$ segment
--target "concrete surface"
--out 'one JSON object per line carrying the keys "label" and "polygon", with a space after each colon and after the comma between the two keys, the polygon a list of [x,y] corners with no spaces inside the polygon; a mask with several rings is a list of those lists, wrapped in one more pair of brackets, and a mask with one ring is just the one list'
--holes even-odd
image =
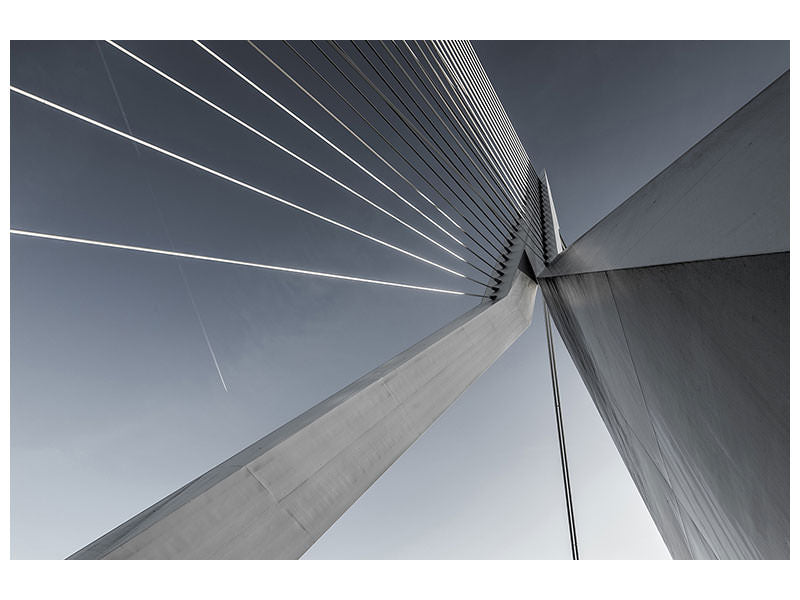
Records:
{"label": "concrete surface", "polygon": [[670,550],[674,557],[788,558],[789,540],[789,407],[788,252],[542,279],[542,290],[567,347]]}
{"label": "concrete surface", "polygon": [[674,558],[789,558],[789,371],[788,72],[751,101],[561,254],[537,279],[562,337],[665,542]]}
{"label": "concrete surface", "polygon": [[570,246],[569,250],[551,263],[547,272],[549,276],[785,251],[789,249],[789,76],[787,72],[649,182]]}
{"label": "concrete surface", "polygon": [[494,302],[485,302],[218,466],[72,555],[71,559],[288,559],[300,557],[435,420],[438,416],[526,330],[531,321],[537,285],[525,274],[515,269],[510,271],[514,280],[507,295]]}

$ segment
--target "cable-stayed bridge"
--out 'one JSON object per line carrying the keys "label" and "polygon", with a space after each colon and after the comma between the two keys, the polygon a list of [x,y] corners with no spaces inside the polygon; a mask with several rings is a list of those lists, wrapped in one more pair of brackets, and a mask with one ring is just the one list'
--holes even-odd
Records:
{"label": "cable-stayed bridge", "polygon": [[[788,321],[786,282],[788,175],[784,172],[787,75],[735,115],[564,253],[547,177],[537,173],[472,46],[468,42],[312,43],[313,53],[286,42],[294,67],[283,64],[266,45],[248,42],[248,48],[328,118],[335,136],[314,126],[302,111],[282,101],[209,43],[193,42],[209,62],[258,95],[266,108],[283,113],[360,175],[358,181],[308,157],[274,134],[119,42],[97,44],[125,127],[12,84],[19,99],[129,142],[140,152],[156,153],[182,168],[242,190],[358,239],[440,276],[439,285],[315,269],[309,265],[263,263],[232,256],[214,256],[176,247],[149,247],[47,231],[13,228],[12,236],[95,247],[99,251],[124,251],[212,263],[431,294],[476,297],[480,303],[462,316],[76,553],[72,558],[293,558],[301,556],[333,523],[530,324],[536,292],[541,284],[547,305],[673,556],[680,557],[777,557],[788,553],[788,341],[780,330]],[[167,147],[133,130],[106,55],[116,52],[157,78],[282,154],[306,174],[335,187],[417,240],[413,248],[401,246],[362,226],[193,158],[191,149]],[[759,321],[760,326],[731,341],[710,315],[692,318],[724,289],[728,318]],[[547,335],[573,558],[578,557],[556,372]],[[671,335],[688,317],[703,335],[697,346]],[[222,386],[228,388],[199,310],[191,302]],[[676,250],[674,234],[688,219],[698,230]],[[758,185],[764,201],[742,210],[748,185]],[[749,299],[755,281],[767,302],[756,308]],[[394,200],[391,205],[365,190],[365,180]],[[657,286],[687,291],[681,299],[656,293]],[[748,451],[735,453],[729,445],[744,438]],[[764,515],[767,526],[754,524],[754,514]],[[704,272],[682,274],[688,264]],[[636,298],[649,298],[645,314]],[[769,346],[751,355],[764,338]],[[192,287],[180,271],[190,299]],[[718,280],[714,291],[703,281]]]}

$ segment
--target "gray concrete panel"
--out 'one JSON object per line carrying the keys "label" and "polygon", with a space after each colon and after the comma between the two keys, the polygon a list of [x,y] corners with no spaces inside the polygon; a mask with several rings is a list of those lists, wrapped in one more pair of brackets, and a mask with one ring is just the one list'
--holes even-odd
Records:
{"label": "gray concrete panel", "polygon": [[789,408],[788,252],[632,270],[613,271],[608,274],[648,410],[651,414],[670,479],[682,503],[703,533],[703,527],[716,528],[719,538],[734,545],[719,551],[720,556],[788,556]]}
{"label": "gray concrete panel", "polygon": [[528,276],[517,270],[508,294],[494,302],[485,302],[182,488],[71,556],[76,559],[259,558],[297,558],[421,435],[446,408],[514,342],[530,325],[537,286]]}
{"label": "gray concrete panel", "polygon": [[606,273],[590,273],[566,277],[540,280],[546,300],[560,333],[589,392],[666,543],[674,558],[689,558],[685,535],[675,507],[677,503],[668,482],[661,453],[632,360],[609,282]]}
{"label": "gray concrete panel", "polygon": [[557,326],[673,557],[787,558],[789,550],[789,471],[788,412],[789,408],[788,252],[539,279]]}
{"label": "gray concrete panel", "polygon": [[[626,432],[615,441],[628,447],[627,437],[635,438],[653,462],[663,468],[663,463],[644,400],[641,389],[617,311],[614,296],[605,273],[590,273],[557,279],[557,290],[545,296],[563,338],[571,340],[578,351],[572,353],[572,358],[579,370],[605,422],[613,424],[613,429]],[[542,279],[543,291],[556,285],[549,279]]]}
{"label": "gray concrete panel", "polygon": [[673,557],[718,558],[788,558],[789,549],[789,457],[788,125],[788,71],[600,222],[538,274],[547,304],[581,375]]}
{"label": "gray concrete panel", "polygon": [[[633,478],[651,515],[655,522],[673,558],[678,559],[694,558],[680,509],[680,503],[673,489],[672,483],[663,469],[658,467],[649,454],[636,447],[638,443],[634,440],[627,445],[628,450],[632,450],[634,460],[626,459],[626,453],[621,454],[627,465],[635,466],[629,471],[636,474]],[[630,431],[618,435],[626,435]]]}
{"label": "gray concrete panel", "polygon": [[552,262],[544,275],[549,276],[785,251],[789,250],[789,76],[787,72],[598,223]]}

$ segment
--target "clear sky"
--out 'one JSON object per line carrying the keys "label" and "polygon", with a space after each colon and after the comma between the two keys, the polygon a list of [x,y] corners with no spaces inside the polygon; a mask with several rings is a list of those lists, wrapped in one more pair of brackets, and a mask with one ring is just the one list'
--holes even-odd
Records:
{"label": "clear sky", "polygon": [[[447,296],[190,261],[177,259],[16,237],[11,243],[11,543],[14,558],[63,558],[474,306],[476,298]],[[475,42],[476,49],[536,168],[547,169],[565,241],[571,242],[788,68],[788,42]],[[162,156],[13,94],[11,101],[11,226],[22,229],[419,284],[480,292],[480,288]],[[307,553],[306,558],[568,558],[569,546],[539,298],[532,327]],[[106,44],[102,51],[135,135],[454,268],[458,265],[437,249]],[[556,340],[579,541],[584,558],[661,558],[669,556],[562,344]],[[422,229],[430,226],[191,42],[123,42],[124,46]],[[118,128],[126,127],[95,42],[16,42],[11,48],[11,83]],[[244,42],[214,42],[208,46],[399,189],[401,182]],[[351,124],[358,122],[280,42],[265,42],[261,47]],[[321,69],[327,69],[313,46],[300,42],[297,47]],[[229,390],[223,389],[203,328]]]}

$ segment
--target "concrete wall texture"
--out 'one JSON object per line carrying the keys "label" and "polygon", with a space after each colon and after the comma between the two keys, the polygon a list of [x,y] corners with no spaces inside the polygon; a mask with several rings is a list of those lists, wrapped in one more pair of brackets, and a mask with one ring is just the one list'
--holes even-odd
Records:
{"label": "concrete wall texture", "polygon": [[612,212],[538,274],[539,284],[563,339],[589,391],[673,557],[678,558],[789,558],[789,76],[787,72]]}

